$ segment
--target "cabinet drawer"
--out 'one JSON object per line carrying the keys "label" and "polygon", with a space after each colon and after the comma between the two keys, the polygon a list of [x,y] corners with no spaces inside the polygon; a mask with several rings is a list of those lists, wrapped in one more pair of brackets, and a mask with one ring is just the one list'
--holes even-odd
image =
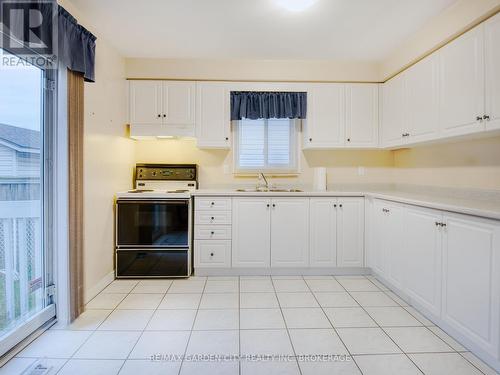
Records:
{"label": "cabinet drawer", "polygon": [[221,224],[226,225],[231,225],[231,211],[214,212],[206,211],[195,211],[195,225],[211,224],[215,224],[217,225]]}
{"label": "cabinet drawer", "polygon": [[231,240],[195,240],[194,245],[194,261],[195,267],[231,267]]}
{"label": "cabinet drawer", "polygon": [[195,210],[204,210],[217,211],[231,210],[231,198],[212,198],[195,198]]}
{"label": "cabinet drawer", "polygon": [[231,225],[195,225],[195,239],[206,240],[204,239],[218,240],[222,240],[231,239]]}

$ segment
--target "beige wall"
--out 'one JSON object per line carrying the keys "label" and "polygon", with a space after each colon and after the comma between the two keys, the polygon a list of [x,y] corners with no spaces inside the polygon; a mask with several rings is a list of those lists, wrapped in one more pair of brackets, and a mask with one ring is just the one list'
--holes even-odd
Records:
{"label": "beige wall", "polygon": [[334,81],[377,82],[379,78],[379,69],[378,64],[371,62],[359,62],[319,61],[309,60],[305,61],[277,60],[201,60],[179,59],[148,59],[126,58],[126,73],[128,78],[151,78],[205,80],[268,81]]}
{"label": "beige wall", "polygon": [[[125,60],[104,40],[97,35],[96,50],[96,83],[85,83],[84,111],[85,132],[84,147],[84,288],[85,300],[90,298],[106,285],[102,283],[114,268],[113,252],[114,248],[114,230],[113,197],[116,192],[130,187],[135,156],[135,142],[126,136],[126,119],[127,103],[125,73]],[[91,23],[68,1],[59,1],[80,23],[95,33]]]}
{"label": "beige wall", "polygon": [[394,151],[394,182],[399,183],[464,188],[500,190],[500,137],[489,138],[452,143],[447,143]]}
{"label": "beige wall", "polygon": [[[306,151],[301,153],[301,173],[295,177],[278,177],[270,179],[276,184],[283,185],[310,187],[313,182],[313,167],[323,166],[328,168],[328,183],[335,184],[362,183],[385,183],[390,178],[393,161],[392,153],[388,151]],[[256,181],[256,177],[235,177],[232,173],[232,152],[222,150],[199,150],[194,139],[163,139],[161,140],[142,140],[136,142],[136,162],[163,163],[195,163],[199,165],[199,180],[201,188],[212,188],[229,184],[253,185]],[[358,166],[366,167],[364,176],[358,176]],[[223,170],[226,164],[227,173]]]}
{"label": "beige wall", "polygon": [[459,0],[436,17],[432,19],[419,31],[406,40],[385,59],[380,64],[379,79],[383,81],[424,56],[430,51],[442,46],[455,37],[500,10],[500,0]]}

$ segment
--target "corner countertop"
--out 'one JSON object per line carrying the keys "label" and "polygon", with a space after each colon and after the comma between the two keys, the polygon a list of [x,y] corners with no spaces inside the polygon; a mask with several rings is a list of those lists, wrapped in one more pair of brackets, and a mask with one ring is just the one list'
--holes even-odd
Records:
{"label": "corner countertop", "polygon": [[356,188],[350,188],[334,189],[323,191],[279,192],[265,192],[237,191],[236,188],[220,189],[200,189],[190,193],[195,197],[205,197],[209,196],[228,197],[262,196],[273,197],[366,197],[380,199],[446,211],[459,213],[500,220],[500,192],[487,192],[460,190],[459,194],[456,189],[441,189],[437,191],[431,188],[426,191],[428,189],[418,188],[425,191],[411,191],[407,188],[403,189],[378,189],[362,187]]}

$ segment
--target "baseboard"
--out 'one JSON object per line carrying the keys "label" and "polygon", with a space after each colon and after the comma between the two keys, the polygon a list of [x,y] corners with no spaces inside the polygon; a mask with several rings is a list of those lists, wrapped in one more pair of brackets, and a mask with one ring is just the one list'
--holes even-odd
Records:
{"label": "baseboard", "polygon": [[298,268],[250,268],[245,267],[223,268],[195,268],[194,275],[199,276],[261,276],[273,275],[277,276],[304,275],[310,276],[319,275],[364,275],[369,274],[369,269],[364,267],[332,267],[312,268],[308,267]]}
{"label": "baseboard", "polygon": [[97,284],[85,291],[84,296],[84,303],[86,304],[96,296],[110,284],[115,278],[115,274],[114,270],[109,273],[97,283]]}

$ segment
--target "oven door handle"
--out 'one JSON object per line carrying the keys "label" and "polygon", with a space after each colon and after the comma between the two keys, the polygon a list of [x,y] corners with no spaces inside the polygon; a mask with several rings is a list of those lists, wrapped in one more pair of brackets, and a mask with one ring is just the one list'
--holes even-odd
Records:
{"label": "oven door handle", "polygon": [[148,199],[140,200],[119,199],[118,201],[117,199],[117,204],[123,203],[134,204],[172,204],[170,203],[179,204],[183,204],[188,205],[189,203],[189,199],[183,200],[174,200],[170,199],[158,200],[159,199],[152,200]]}

